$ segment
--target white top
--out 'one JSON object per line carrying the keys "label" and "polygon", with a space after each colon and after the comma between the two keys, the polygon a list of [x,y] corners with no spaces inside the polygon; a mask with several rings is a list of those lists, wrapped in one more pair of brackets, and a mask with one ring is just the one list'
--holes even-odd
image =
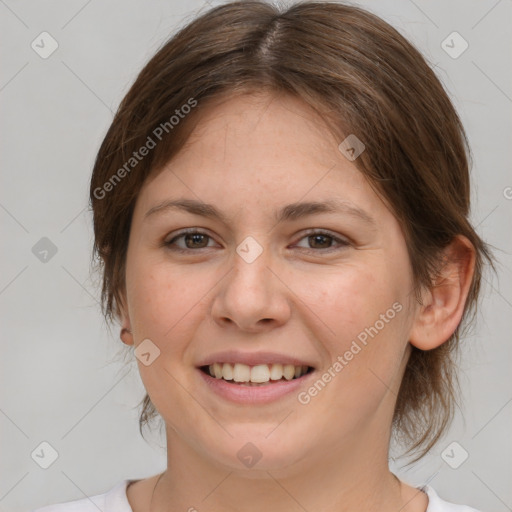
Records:
{"label": "white top", "polygon": [[[129,483],[136,480],[123,480],[106,493],[93,496],[64,503],[55,504],[32,510],[31,512],[98,512],[98,509],[104,512],[133,512],[127,497],[126,490]],[[428,506],[426,512],[480,512],[475,509],[467,506],[455,504],[442,500],[432,488],[428,486],[417,487],[426,493],[429,499]]]}

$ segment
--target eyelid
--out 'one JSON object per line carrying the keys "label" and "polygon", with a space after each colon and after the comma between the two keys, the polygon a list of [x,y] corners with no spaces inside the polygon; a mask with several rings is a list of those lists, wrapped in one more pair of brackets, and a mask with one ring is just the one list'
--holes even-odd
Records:
{"label": "eyelid", "polygon": [[[177,239],[188,234],[199,234],[204,235],[208,237],[212,240],[214,240],[214,237],[206,231],[201,228],[186,228],[175,233],[171,233],[172,236],[166,236],[162,244],[167,247],[171,247],[171,243]],[[173,250],[184,252],[192,252],[200,250],[198,249],[183,249],[179,247],[172,247],[172,251]],[[211,249],[211,247],[200,248],[203,249]]]}
{"label": "eyelid", "polygon": [[[339,245],[337,246],[321,249],[307,248],[299,247],[303,252],[323,254],[339,250],[345,247],[352,246],[353,242],[348,237],[336,234],[327,229],[317,228],[310,228],[309,230],[303,231],[293,244],[295,244],[308,237],[313,235],[326,236],[330,238]],[[171,250],[184,253],[191,253],[213,248],[211,247],[206,247],[195,249],[184,249],[177,246],[172,246],[175,240],[189,234],[198,234],[206,236],[211,240],[215,241],[214,237],[202,228],[185,228],[172,235],[170,239],[168,235],[163,241],[163,245]]]}
{"label": "eyelid", "polygon": [[340,248],[352,245],[352,241],[347,237],[340,235],[334,233],[329,230],[324,229],[320,228],[312,228],[301,233],[296,243],[309,236],[315,235],[326,236],[332,239],[340,245],[336,246],[330,247],[326,249],[316,249],[300,248],[307,252],[320,253],[327,253],[332,251],[339,250]]}

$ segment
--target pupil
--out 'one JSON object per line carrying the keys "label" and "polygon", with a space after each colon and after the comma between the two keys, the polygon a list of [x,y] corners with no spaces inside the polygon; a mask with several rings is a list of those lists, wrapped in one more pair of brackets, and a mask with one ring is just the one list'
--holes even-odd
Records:
{"label": "pupil", "polygon": [[[321,240],[323,239],[324,241],[330,238],[329,236],[323,235],[313,235],[308,238],[315,240],[314,241],[312,245],[315,246],[316,241]],[[329,243],[327,241],[327,247],[329,247]],[[320,244],[321,245],[322,245],[321,241]]]}
{"label": "pupil", "polygon": [[195,244],[192,246],[196,247],[195,243],[201,240],[200,239],[200,238],[206,236],[202,234],[193,234],[191,235],[187,235],[186,238],[187,242],[191,240],[192,238],[193,242],[191,243]]}

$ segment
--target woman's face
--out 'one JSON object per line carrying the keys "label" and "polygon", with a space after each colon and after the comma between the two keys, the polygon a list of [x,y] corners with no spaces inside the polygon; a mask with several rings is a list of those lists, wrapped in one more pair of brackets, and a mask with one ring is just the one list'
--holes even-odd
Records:
{"label": "woman's face", "polygon": [[[411,269],[404,237],[397,221],[350,160],[338,149],[338,144],[317,115],[297,98],[245,95],[216,106],[202,106],[202,116],[186,147],[140,191],[134,212],[127,258],[125,323],[131,327],[136,347],[147,340],[136,352],[142,380],[153,403],[166,422],[167,431],[200,456],[224,467],[243,469],[258,459],[256,469],[299,468],[303,461],[324,463],[340,453],[387,449],[392,413],[408,350],[408,337],[414,322]],[[252,386],[207,376],[199,367],[210,362],[225,363],[248,363],[234,370],[243,381],[257,365],[253,377],[269,378],[262,365],[273,363],[267,370],[277,378],[280,363],[303,363],[314,370],[295,380]],[[175,200],[208,203],[222,218],[173,207],[154,208]],[[337,202],[336,211],[314,211],[299,204]],[[229,378],[228,366],[216,366]],[[181,236],[185,228],[198,233]]]}

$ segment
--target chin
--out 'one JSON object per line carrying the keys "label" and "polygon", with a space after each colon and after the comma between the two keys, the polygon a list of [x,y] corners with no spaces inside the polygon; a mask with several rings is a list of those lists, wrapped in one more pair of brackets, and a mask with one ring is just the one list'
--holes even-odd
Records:
{"label": "chin", "polygon": [[273,432],[267,425],[259,428],[255,426],[251,427],[246,424],[239,427],[240,435],[236,434],[236,429],[229,429],[234,438],[225,437],[225,443],[220,443],[218,438],[207,443],[209,446],[205,447],[205,452],[226,470],[236,472],[249,478],[263,478],[268,479],[268,471],[273,472],[287,469],[296,464],[305,457],[305,451],[297,448],[304,448],[304,440],[298,438],[294,440],[284,429],[278,434],[277,430]]}

